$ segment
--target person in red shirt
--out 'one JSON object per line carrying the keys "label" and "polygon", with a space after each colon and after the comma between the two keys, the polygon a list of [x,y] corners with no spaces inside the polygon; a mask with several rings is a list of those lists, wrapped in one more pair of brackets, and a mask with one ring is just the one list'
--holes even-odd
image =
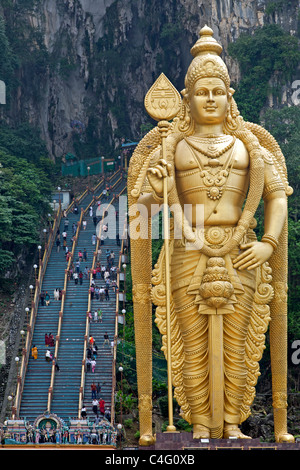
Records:
{"label": "person in red shirt", "polygon": [[91,385],[92,399],[96,399],[97,389],[97,387],[95,383],[93,382]]}
{"label": "person in red shirt", "polygon": [[100,397],[99,403],[99,407],[100,413],[104,415],[105,411],[105,401],[101,398]]}

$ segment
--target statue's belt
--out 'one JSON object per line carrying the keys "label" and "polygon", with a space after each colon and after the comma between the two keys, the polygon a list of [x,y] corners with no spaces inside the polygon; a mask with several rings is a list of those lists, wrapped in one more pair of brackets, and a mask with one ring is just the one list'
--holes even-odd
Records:
{"label": "statue's belt", "polygon": [[[213,247],[218,248],[222,246],[231,239],[233,235],[235,230],[235,226],[225,225],[219,226],[206,226],[199,228],[194,228],[192,229],[196,236],[198,240],[207,245]],[[174,247],[184,246],[191,250],[192,250],[192,244],[188,242],[184,236],[182,238],[174,240]],[[176,231],[175,234],[176,237]]]}
{"label": "statue's belt", "polygon": [[[199,305],[199,313],[204,314],[225,314],[234,312],[234,305],[237,301],[236,295],[244,294],[245,290],[243,286],[248,285],[251,289],[255,289],[254,273],[247,272],[239,275],[233,266],[232,259],[238,255],[238,247],[234,253],[228,254],[223,257],[208,257],[203,254],[197,253],[186,245],[183,240],[174,240],[174,245],[175,257],[182,256],[186,261],[188,257],[197,257],[198,261],[192,276],[185,277],[177,280],[172,275],[172,290],[173,292],[180,288],[187,287],[186,294],[194,296],[194,303]],[[224,244],[232,237],[235,227],[227,226],[213,226],[200,229],[204,242],[210,246],[217,247]],[[247,238],[242,242],[248,242]]]}

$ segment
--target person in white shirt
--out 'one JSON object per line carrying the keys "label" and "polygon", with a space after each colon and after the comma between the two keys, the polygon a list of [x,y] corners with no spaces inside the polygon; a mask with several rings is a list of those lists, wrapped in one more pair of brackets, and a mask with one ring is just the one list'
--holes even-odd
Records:
{"label": "person in white shirt", "polygon": [[52,355],[50,351],[51,350],[47,350],[45,354],[45,358],[47,362],[50,362],[52,359]]}
{"label": "person in white shirt", "polygon": [[94,413],[98,418],[98,402],[95,398],[92,402],[92,408]]}
{"label": "person in white shirt", "polygon": [[54,294],[53,292],[54,300],[58,301],[59,299],[59,289],[55,288],[57,289],[54,289]]}

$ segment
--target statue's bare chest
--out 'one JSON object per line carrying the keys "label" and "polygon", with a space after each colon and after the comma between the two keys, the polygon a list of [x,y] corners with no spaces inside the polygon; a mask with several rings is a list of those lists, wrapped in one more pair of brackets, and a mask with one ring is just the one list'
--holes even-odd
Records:
{"label": "statue's bare chest", "polygon": [[249,156],[243,144],[230,136],[224,136],[224,139],[220,138],[215,141],[196,139],[191,138],[181,142],[177,149],[175,158],[176,178],[178,191],[179,195],[195,193],[198,193],[197,202],[203,202],[206,197],[213,200],[221,198],[226,187],[228,187],[239,192],[245,192],[248,185],[248,180]]}
{"label": "statue's bare chest", "polygon": [[179,143],[176,150],[175,161],[175,166],[177,171],[185,171],[193,169],[197,167],[204,168],[204,167],[217,168],[226,167],[227,163],[231,164],[232,168],[241,169],[245,169],[249,167],[249,155],[244,145],[241,141],[230,136],[224,135],[223,138],[213,139],[198,139],[194,137],[187,138]]}

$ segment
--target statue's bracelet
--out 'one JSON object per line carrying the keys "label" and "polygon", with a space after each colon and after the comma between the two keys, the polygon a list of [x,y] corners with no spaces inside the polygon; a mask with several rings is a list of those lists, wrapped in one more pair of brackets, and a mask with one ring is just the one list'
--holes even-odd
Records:
{"label": "statue's bracelet", "polygon": [[157,195],[156,194],[153,190],[152,195],[155,201],[160,202],[158,203],[162,203],[164,199],[164,198]]}
{"label": "statue's bracelet", "polygon": [[276,249],[279,243],[277,239],[273,236],[269,234],[264,234],[260,241],[268,243],[275,249]]}

